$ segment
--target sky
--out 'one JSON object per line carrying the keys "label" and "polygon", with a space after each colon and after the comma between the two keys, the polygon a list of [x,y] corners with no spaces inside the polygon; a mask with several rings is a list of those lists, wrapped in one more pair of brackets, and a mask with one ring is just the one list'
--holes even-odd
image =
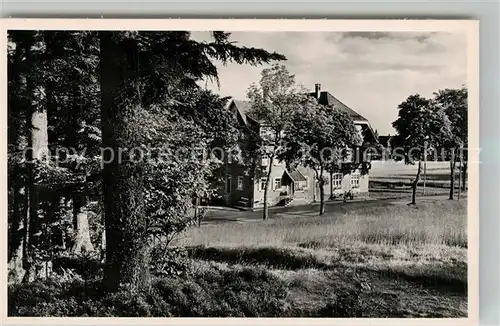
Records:
{"label": "sky", "polygon": [[[230,38],[241,46],[263,48],[271,52],[275,51],[286,56],[287,60],[280,63],[285,65],[291,74],[295,75],[296,81],[312,91],[316,83],[321,84],[321,90],[329,92],[341,101],[368,119],[373,129],[377,130],[380,135],[395,134],[392,123],[397,117],[398,111],[397,106],[410,95],[417,93],[429,98],[439,89],[456,88],[466,84],[466,35],[458,32],[438,32],[426,33],[404,32],[233,32]],[[269,65],[254,66],[231,64],[224,65],[216,61],[219,73],[220,88],[214,83],[207,81],[204,86],[224,96],[230,96],[240,100],[246,100],[246,92],[251,83],[259,82],[261,70]],[[192,32],[192,38],[199,40],[210,40],[210,32]]]}

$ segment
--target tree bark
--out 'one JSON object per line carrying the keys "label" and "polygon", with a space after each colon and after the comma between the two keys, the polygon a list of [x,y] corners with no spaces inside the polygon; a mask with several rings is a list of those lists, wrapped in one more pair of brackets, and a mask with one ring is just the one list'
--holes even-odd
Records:
{"label": "tree bark", "polygon": [[[8,237],[8,261],[9,281],[15,282],[19,282],[23,279],[25,272],[23,265],[23,261],[25,244],[25,236],[26,232],[25,223],[25,217],[26,213],[25,209],[26,203],[25,201],[26,193],[25,183],[23,179],[24,169],[16,162],[13,171],[14,174],[11,178],[13,185],[12,195],[13,207],[12,215],[9,214],[9,220],[11,220]],[[12,121],[16,125],[10,127],[14,128],[15,137],[14,144],[16,149],[13,154],[17,154],[19,150],[24,150],[26,146],[22,131],[21,124],[17,121]]]}
{"label": "tree bark", "polygon": [[23,266],[24,236],[26,232],[24,225],[23,208],[23,198],[25,195],[25,190],[20,177],[21,172],[19,168],[15,168],[15,172],[14,180],[13,201],[12,224],[9,230],[8,242],[9,246],[8,251],[8,276],[9,282],[21,282],[25,274]]}
{"label": "tree bark", "polygon": [[197,222],[197,227],[201,227],[201,223],[202,217],[199,212],[200,199],[199,196],[196,196],[195,198],[194,213],[196,224]]}
{"label": "tree bark", "polygon": [[467,162],[464,162],[463,164],[461,176],[462,178],[462,191],[467,191],[467,183],[466,185],[467,179]]}
{"label": "tree bark", "polygon": [[330,200],[333,200],[333,172],[331,172],[329,173],[330,177]]}
{"label": "tree bark", "polygon": [[416,198],[417,186],[420,179],[421,170],[422,166],[421,160],[419,160],[418,164],[417,173],[412,185],[412,200],[411,204],[414,205],[416,204]]}
{"label": "tree bark", "polygon": [[141,163],[130,159],[127,149],[139,147],[137,136],[133,134],[136,121],[136,113],[140,106],[140,99],[136,88],[138,77],[138,51],[137,42],[132,39],[120,39],[120,32],[99,31],[100,43],[101,90],[102,129],[102,136],[104,151],[103,185],[106,243],[106,259],[104,271],[104,284],[109,291],[116,291],[121,284],[127,284],[133,288],[140,288],[147,285],[149,273],[149,246],[147,240],[147,227],[144,215],[145,211],[143,190],[144,172]]}
{"label": "tree bark", "polygon": [[449,200],[453,200],[454,198],[454,193],[455,187],[454,183],[455,179],[455,171],[456,161],[455,152],[453,149],[452,154],[450,161],[450,183],[449,196]]}
{"label": "tree bark", "polygon": [[269,215],[268,202],[268,195],[270,180],[271,175],[272,171],[272,168],[274,160],[274,155],[273,155],[269,157],[269,168],[267,172],[267,174],[264,191],[264,196],[263,215],[263,220],[267,220]]}
{"label": "tree bark", "polygon": [[28,228],[28,240],[25,254],[25,258],[27,263],[27,273],[25,274],[24,281],[30,282],[38,278],[42,278],[46,277],[43,264],[35,255],[36,251],[40,249],[42,235],[41,222],[43,215],[43,209],[40,208],[39,201],[38,173],[39,169],[43,169],[43,165],[48,164],[49,153],[48,148],[48,136],[47,113],[45,98],[45,88],[35,84],[32,78],[29,78],[27,82],[28,95],[32,96],[31,116],[28,125],[28,148],[31,148],[27,155],[28,175],[27,181],[28,187],[29,204],[27,224],[24,225]]}
{"label": "tree bark", "polygon": [[[25,272],[23,264],[26,241],[26,218],[27,214],[26,210],[27,204],[26,184],[25,180],[26,170],[18,159],[14,159],[13,175],[9,177],[9,182],[12,182],[12,199],[12,213],[8,217],[10,227],[8,231],[8,281],[19,282],[23,279]],[[8,126],[8,142],[14,146],[14,150],[11,154],[16,156],[21,152],[26,150],[27,143],[26,132],[26,126],[27,122],[26,111],[22,106],[9,103]],[[18,72],[9,74],[9,83],[12,83],[12,87],[17,89],[22,92],[26,92],[26,75],[20,71],[17,71],[22,64],[23,50],[27,50],[20,44],[16,44],[13,60],[13,70]]]}
{"label": "tree bark", "polygon": [[325,212],[324,202],[325,202],[324,184],[324,181],[322,177],[321,176],[319,180],[320,196],[320,208],[319,215],[323,215]]}
{"label": "tree bark", "polygon": [[85,254],[89,254],[94,253],[94,247],[91,241],[89,224],[87,210],[87,202],[84,188],[74,196],[73,203],[73,215],[74,243],[71,252],[76,255]]}

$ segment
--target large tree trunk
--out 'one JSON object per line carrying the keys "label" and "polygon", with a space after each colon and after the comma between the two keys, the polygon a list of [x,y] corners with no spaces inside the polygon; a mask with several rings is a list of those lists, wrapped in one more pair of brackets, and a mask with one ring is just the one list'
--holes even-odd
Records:
{"label": "large tree trunk", "polygon": [[268,194],[270,182],[271,172],[272,174],[272,168],[274,160],[274,155],[272,155],[269,159],[269,170],[268,168],[266,179],[264,191],[264,195],[263,214],[263,220],[267,220],[269,215],[268,202]]}
{"label": "large tree trunk", "polygon": [[416,204],[416,198],[417,186],[420,179],[422,164],[421,160],[419,160],[418,164],[417,173],[415,178],[412,184],[412,200],[411,204],[414,205]]}
{"label": "large tree trunk", "polygon": [[[14,152],[8,153],[16,157],[8,164],[14,164],[13,168],[8,170],[13,174],[8,176],[9,182],[9,190],[12,189],[11,197],[8,202],[12,201],[12,210],[8,217],[9,222],[8,239],[8,276],[9,282],[21,282],[25,273],[23,262],[25,243],[25,210],[26,204],[25,200],[26,194],[25,181],[24,177],[26,172],[24,168],[20,165],[20,161],[16,158],[18,154],[26,149],[26,121],[25,108],[18,104],[9,103],[8,126],[8,143],[14,145]],[[22,64],[23,48],[20,44],[16,44],[13,60],[13,66],[9,66],[15,71],[8,74],[9,86],[22,92],[26,90],[26,79],[24,74],[18,70]]]}
{"label": "large tree trunk", "polygon": [[[14,159],[13,175],[9,177],[12,184],[12,191],[10,200],[12,200],[12,212],[9,216],[8,249],[8,276],[9,282],[19,282],[23,279],[25,272],[23,265],[24,249],[26,229],[25,226],[25,217],[26,213],[25,208],[26,204],[25,200],[26,194],[25,182],[23,178],[25,171],[23,167],[19,165],[18,159]],[[24,137],[21,117],[15,117],[9,126],[10,131],[12,130],[13,143],[15,148],[13,155],[17,155],[18,151],[25,150],[26,144],[26,137]]]}
{"label": "large tree trunk", "polygon": [[449,195],[449,199],[452,200],[454,199],[454,193],[455,187],[454,183],[455,179],[455,173],[456,159],[454,150],[453,149],[450,161],[450,184]]}
{"label": "large tree trunk", "polygon": [[147,284],[149,267],[149,248],[146,230],[143,187],[144,174],[141,163],[130,159],[129,154],[126,149],[136,148],[140,145],[137,135],[133,134],[136,122],[136,113],[140,106],[140,99],[137,93],[138,49],[136,41],[131,39],[123,40],[119,39],[121,32],[104,32],[99,32],[100,43],[101,90],[102,134],[104,153],[103,186],[106,241],[106,259],[104,271],[104,283],[109,291],[116,291],[121,284],[127,284],[134,288],[141,288]]}
{"label": "large tree trunk", "polygon": [[29,198],[28,223],[28,241],[26,258],[28,267],[24,280],[30,282],[38,278],[44,278],[46,269],[42,262],[34,256],[35,252],[41,248],[42,233],[41,222],[44,211],[40,206],[39,199],[38,172],[44,164],[48,164],[49,153],[48,148],[48,139],[47,112],[45,104],[45,91],[44,87],[34,85],[31,79],[28,83],[29,94],[33,96],[31,119],[29,126],[28,147],[32,149],[28,153],[28,194]]}
{"label": "large tree trunk", "polygon": [[90,254],[94,253],[94,248],[90,236],[90,231],[87,210],[87,199],[84,185],[81,190],[75,194],[73,201],[73,221],[74,239],[74,243],[71,252],[76,255],[85,254]]}
{"label": "large tree trunk", "polygon": [[9,282],[21,282],[25,274],[25,271],[23,267],[23,259],[24,241],[26,230],[24,226],[23,205],[23,198],[25,195],[25,189],[23,183],[22,185],[21,173],[20,169],[16,167],[15,172],[13,190],[13,207],[11,228],[9,229],[8,242],[8,270],[9,272],[8,276]]}

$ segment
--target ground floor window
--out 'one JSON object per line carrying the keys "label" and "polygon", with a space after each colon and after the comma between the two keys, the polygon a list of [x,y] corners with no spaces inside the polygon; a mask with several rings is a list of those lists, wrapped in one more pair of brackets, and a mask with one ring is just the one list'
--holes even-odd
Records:
{"label": "ground floor window", "polygon": [[274,190],[280,190],[282,186],[281,183],[281,178],[275,178],[274,181]]}
{"label": "ground floor window", "polygon": [[303,191],[307,189],[307,181],[297,181],[299,182],[295,182],[295,191]]}
{"label": "ground floor window", "polygon": [[342,178],[343,177],[342,173],[333,173],[332,176],[332,185],[334,189],[337,188],[341,188]]}
{"label": "ground floor window", "polygon": [[226,179],[226,192],[229,193],[231,192],[231,176],[228,176]]}
{"label": "ground floor window", "polygon": [[360,174],[358,173],[353,173],[351,179],[351,183],[353,188],[359,188],[360,176]]}
{"label": "ground floor window", "polygon": [[266,187],[266,178],[261,178],[260,180],[260,184],[259,189],[260,191],[264,191]]}

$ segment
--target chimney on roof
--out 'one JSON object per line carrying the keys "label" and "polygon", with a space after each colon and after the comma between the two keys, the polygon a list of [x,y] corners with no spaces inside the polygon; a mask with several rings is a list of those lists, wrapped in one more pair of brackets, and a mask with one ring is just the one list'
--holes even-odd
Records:
{"label": "chimney on roof", "polygon": [[316,85],[315,83],[315,95],[318,100],[320,98],[321,84],[317,83]]}

